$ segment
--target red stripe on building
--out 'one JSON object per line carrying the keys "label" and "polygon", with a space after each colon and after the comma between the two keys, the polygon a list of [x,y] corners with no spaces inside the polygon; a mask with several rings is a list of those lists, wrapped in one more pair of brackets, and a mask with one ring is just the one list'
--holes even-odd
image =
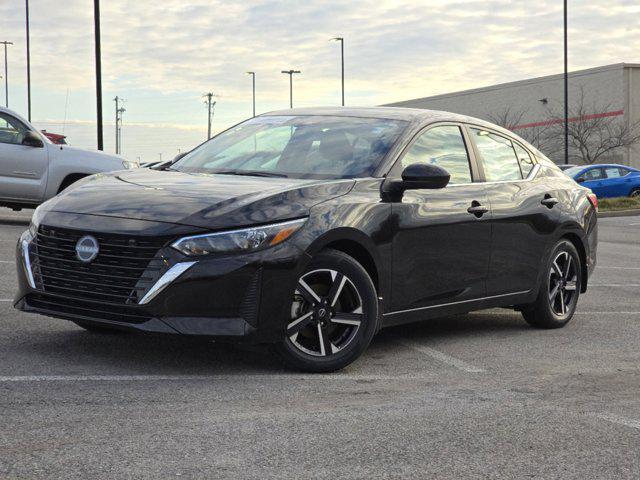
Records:
{"label": "red stripe on building", "polygon": [[[619,116],[624,114],[624,110],[617,110],[619,111],[614,111],[597,114],[593,114],[580,117],[573,117],[568,119],[569,122],[573,122],[589,120],[608,117]],[[515,130],[538,127],[560,124],[564,123],[564,119],[554,119],[552,120],[544,121],[525,124],[515,126],[510,128],[510,130]]]}

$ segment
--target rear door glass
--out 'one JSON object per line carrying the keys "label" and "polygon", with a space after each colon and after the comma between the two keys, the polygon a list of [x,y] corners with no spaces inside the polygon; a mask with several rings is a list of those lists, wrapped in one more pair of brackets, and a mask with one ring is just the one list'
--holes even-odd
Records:
{"label": "rear door glass", "polygon": [[518,159],[515,152],[512,142],[507,138],[481,129],[471,128],[470,131],[480,154],[485,174],[486,181],[490,182],[499,181],[511,181],[520,180],[523,178]]}

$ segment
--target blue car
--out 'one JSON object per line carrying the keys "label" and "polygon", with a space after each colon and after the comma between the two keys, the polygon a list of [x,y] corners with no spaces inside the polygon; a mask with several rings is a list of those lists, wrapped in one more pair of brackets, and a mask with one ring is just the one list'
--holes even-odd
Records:
{"label": "blue car", "polygon": [[631,197],[640,198],[640,170],[625,165],[609,164],[599,164],[588,166],[578,166],[565,170],[564,173],[571,177],[577,182],[586,187],[591,189],[599,198],[618,197]]}

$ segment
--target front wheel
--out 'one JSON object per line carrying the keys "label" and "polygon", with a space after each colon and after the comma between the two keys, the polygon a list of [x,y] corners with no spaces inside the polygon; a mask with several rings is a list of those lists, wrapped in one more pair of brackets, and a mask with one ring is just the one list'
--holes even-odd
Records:
{"label": "front wheel", "polygon": [[276,345],[276,350],[286,363],[293,368],[309,372],[332,372],[343,368],[358,358],[368,346],[377,329],[378,307],[376,290],[368,273],[356,260],[340,251],[332,250],[321,251],[311,262],[309,266],[299,278],[291,299],[291,315],[286,324],[283,334],[283,340]]}
{"label": "front wheel", "polygon": [[531,325],[538,328],[561,328],[571,320],[576,308],[582,284],[582,273],[580,257],[574,245],[566,240],[561,240],[554,248],[547,264],[538,296],[535,302],[524,307],[522,311],[525,320]]}
{"label": "front wheel", "polygon": [[640,199],[640,188],[637,188],[631,191],[629,196],[632,198],[636,199]]}

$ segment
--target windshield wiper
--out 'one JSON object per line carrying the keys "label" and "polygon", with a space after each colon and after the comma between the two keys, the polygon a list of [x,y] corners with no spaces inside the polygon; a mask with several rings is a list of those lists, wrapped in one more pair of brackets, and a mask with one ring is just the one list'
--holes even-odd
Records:
{"label": "windshield wiper", "polygon": [[269,177],[288,178],[287,175],[279,173],[261,171],[245,170],[225,170],[221,171],[215,171],[211,173],[215,174],[232,175],[248,176]]}

